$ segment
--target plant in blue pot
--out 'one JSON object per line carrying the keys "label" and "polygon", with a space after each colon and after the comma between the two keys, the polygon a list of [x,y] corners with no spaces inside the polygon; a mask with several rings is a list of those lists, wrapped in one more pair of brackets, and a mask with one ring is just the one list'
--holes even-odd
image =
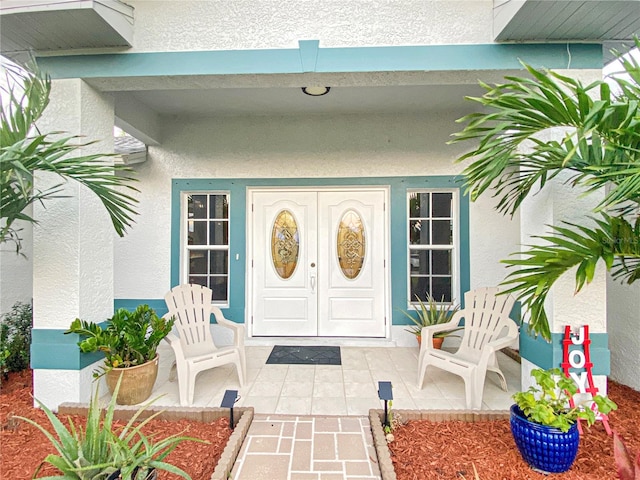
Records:
{"label": "plant in blue pot", "polygon": [[[586,402],[577,403],[571,408],[569,400],[576,395],[578,388],[573,380],[564,376],[560,369],[556,368],[548,370],[536,369],[531,372],[537,384],[522,392],[517,392],[513,397],[516,403],[511,407],[510,424],[515,443],[524,459],[534,470],[546,473],[561,473],[570,469],[576,457],[579,444],[579,435],[577,424],[579,419],[585,420],[590,427],[596,419],[596,414]],[[607,397],[597,395],[592,398],[601,414],[607,414],[618,407]]]}

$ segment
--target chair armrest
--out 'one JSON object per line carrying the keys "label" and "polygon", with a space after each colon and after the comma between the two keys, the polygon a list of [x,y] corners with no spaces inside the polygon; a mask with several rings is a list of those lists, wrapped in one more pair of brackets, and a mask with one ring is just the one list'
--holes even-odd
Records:
{"label": "chair armrest", "polygon": [[213,313],[217,323],[221,326],[234,330],[234,345],[237,347],[243,347],[244,345],[245,328],[244,324],[239,324],[225,318],[222,312],[218,307],[212,306],[212,313]]}
{"label": "chair armrest", "polygon": [[173,333],[169,333],[164,339],[173,349],[176,360],[184,358],[184,354],[182,346],[179,337]]}
{"label": "chair armrest", "polygon": [[516,324],[513,320],[509,319],[508,328],[508,332],[503,336],[492,341],[487,343],[486,347],[493,353],[498,351],[510,345],[518,336],[518,328]]}

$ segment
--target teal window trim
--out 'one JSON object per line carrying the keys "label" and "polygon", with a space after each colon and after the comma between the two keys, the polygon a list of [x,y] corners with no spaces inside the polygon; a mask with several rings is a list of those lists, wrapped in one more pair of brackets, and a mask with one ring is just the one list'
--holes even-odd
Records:
{"label": "teal window trim", "polygon": [[245,317],[246,280],[246,207],[247,189],[253,187],[307,187],[390,186],[390,228],[391,262],[390,296],[392,325],[406,325],[409,321],[401,313],[408,303],[407,230],[407,190],[438,188],[448,189],[457,188],[459,192],[459,290],[464,292],[470,289],[469,211],[469,198],[463,192],[459,176],[426,176],[419,177],[324,178],[284,179],[173,179],[171,199],[171,264],[170,289],[180,283],[180,242],[181,198],[183,192],[228,191],[230,196],[229,202],[232,213],[229,226],[231,242],[230,248],[229,289],[229,307],[223,310],[226,316],[243,324]]}
{"label": "teal window trim", "polygon": [[[209,262],[207,262],[207,272],[204,276],[207,284],[214,276],[225,276],[227,285],[224,299],[215,299],[215,291],[213,303],[221,308],[227,307],[229,303],[229,265],[231,261],[229,250],[229,246],[232,241],[230,231],[227,236],[227,243],[223,244],[210,243],[198,245],[187,245],[188,230],[188,225],[192,220],[196,222],[204,219],[192,219],[188,218],[188,197],[191,195],[207,195],[207,208],[209,210],[210,196],[225,196],[228,203],[230,196],[228,190],[215,191],[198,192],[184,191],[181,195],[181,217],[185,221],[181,226],[184,238],[181,238],[181,253],[185,256],[181,265],[184,270],[180,273],[185,276],[185,281],[192,276],[202,277],[202,274],[195,274],[191,273],[189,265],[191,252],[199,250],[209,253],[217,251],[222,251],[227,253],[227,259],[226,272],[222,275],[216,275],[209,272]],[[211,221],[229,222],[230,215],[232,214],[232,208],[229,204],[226,218],[217,219],[212,217],[210,211],[206,220],[208,240],[210,234],[209,230]]]}
{"label": "teal window trim", "polygon": [[69,78],[104,78],[260,74],[299,74],[307,72],[326,73],[403,71],[408,72],[488,70],[523,70],[522,61],[537,67],[553,69],[600,69],[604,66],[602,43],[564,43],[468,44],[396,46],[343,47],[321,48],[318,40],[300,40],[298,48],[279,49],[115,53],[39,57],[37,61],[40,67],[54,79]]}
{"label": "teal window trim", "polygon": [[[444,303],[451,304],[458,303],[461,297],[459,286],[459,233],[460,228],[459,219],[459,188],[423,188],[419,189],[407,189],[407,201],[406,228],[410,232],[411,224],[410,199],[412,195],[429,194],[429,213],[425,223],[430,232],[428,244],[412,244],[408,237],[407,242],[408,257],[415,252],[425,251],[429,252],[440,251],[451,251],[451,268],[447,275],[451,277],[451,286],[450,291],[451,299]],[[430,222],[439,218],[432,216],[431,209],[434,205],[433,195],[438,193],[452,194],[450,215],[444,220],[450,220],[452,224],[452,243],[440,244],[433,243],[433,231],[431,231]],[[431,281],[439,276],[433,274],[433,264],[429,261],[429,274],[422,274]],[[418,303],[414,295],[410,295],[407,306],[408,309],[417,307]],[[409,292],[411,290],[412,279],[421,275],[412,276],[409,260],[409,270],[407,279]],[[433,295],[433,284],[425,290]],[[440,298],[435,294],[435,299],[439,302]]]}

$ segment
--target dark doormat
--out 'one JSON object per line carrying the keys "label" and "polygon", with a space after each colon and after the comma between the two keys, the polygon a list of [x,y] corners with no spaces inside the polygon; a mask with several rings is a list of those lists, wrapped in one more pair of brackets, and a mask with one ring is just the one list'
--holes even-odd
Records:
{"label": "dark doormat", "polygon": [[341,365],[341,360],[340,347],[332,346],[285,346],[275,345],[266,363],[267,364],[296,364],[319,365]]}

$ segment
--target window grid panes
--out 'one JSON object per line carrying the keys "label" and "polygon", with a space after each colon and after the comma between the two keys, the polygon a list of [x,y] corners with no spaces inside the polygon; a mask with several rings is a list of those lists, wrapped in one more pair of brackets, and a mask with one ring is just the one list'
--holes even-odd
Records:
{"label": "window grid panes", "polygon": [[438,191],[422,190],[409,192],[408,196],[409,282],[409,303],[417,304],[416,297],[426,302],[428,293],[439,303],[449,303],[453,301],[455,288],[454,279],[454,260],[456,217],[454,191]]}
{"label": "window grid panes", "polygon": [[222,193],[200,193],[186,195],[186,251],[187,255],[186,278],[189,283],[202,285],[209,288],[213,291],[213,301],[220,303],[228,303],[229,269],[229,195]]}

